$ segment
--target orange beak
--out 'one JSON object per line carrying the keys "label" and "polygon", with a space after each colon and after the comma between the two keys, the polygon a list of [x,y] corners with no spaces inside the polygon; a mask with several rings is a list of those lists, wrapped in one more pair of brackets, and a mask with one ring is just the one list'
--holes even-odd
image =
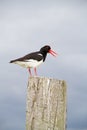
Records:
{"label": "orange beak", "polygon": [[58,54],[54,51],[50,49],[49,52],[50,54],[56,57]]}

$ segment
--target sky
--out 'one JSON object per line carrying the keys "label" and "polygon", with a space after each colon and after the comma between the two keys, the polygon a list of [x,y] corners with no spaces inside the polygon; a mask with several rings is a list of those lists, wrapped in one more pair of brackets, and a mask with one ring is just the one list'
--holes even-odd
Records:
{"label": "sky", "polygon": [[87,0],[68,0],[64,1],[58,0],[46,0],[42,1],[38,0],[37,1],[33,0],[0,0],[0,60],[0,118],[0,130],[25,130],[26,110],[26,96],[28,79],[29,75],[27,69],[21,68],[20,66],[13,64],[9,64],[9,61],[13,59],[18,58],[24,55],[33,51],[38,51],[42,46],[46,45],[50,45],[59,55],[55,58],[50,55],[47,55],[46,62],[41,65],[37,70],[39,76],[54,78],[66,81],[67,85],[67,130],[87,130]]}

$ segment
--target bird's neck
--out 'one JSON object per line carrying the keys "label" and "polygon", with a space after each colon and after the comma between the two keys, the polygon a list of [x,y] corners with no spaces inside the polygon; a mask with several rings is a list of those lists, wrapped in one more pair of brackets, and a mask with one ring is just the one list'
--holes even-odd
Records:
{"label": "bird's neck", "polygon": [[43,56],[43,63],[45,61],[47,54],[46,52],[41,52],[41,53]]}

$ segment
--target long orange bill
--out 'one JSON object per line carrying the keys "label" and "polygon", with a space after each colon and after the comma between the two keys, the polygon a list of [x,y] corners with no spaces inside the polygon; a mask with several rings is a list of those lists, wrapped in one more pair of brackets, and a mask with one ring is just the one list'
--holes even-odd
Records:
{"label": "long orange bill", "polygon": [[50,48],[49,53],[56,57],[58,54],[52,50]]}

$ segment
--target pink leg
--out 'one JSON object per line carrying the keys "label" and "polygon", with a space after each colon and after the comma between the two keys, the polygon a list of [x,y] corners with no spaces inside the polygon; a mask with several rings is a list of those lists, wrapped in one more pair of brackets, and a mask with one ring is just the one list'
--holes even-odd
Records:
{"label": "pink leg", "polygon": [[32,75],[30,68],[28,68],[28,70],[31,77]]}
{"label": "pink leg", "polygon": [[34,70],[35,74],[37,77],[37,72],[35,67]]}

